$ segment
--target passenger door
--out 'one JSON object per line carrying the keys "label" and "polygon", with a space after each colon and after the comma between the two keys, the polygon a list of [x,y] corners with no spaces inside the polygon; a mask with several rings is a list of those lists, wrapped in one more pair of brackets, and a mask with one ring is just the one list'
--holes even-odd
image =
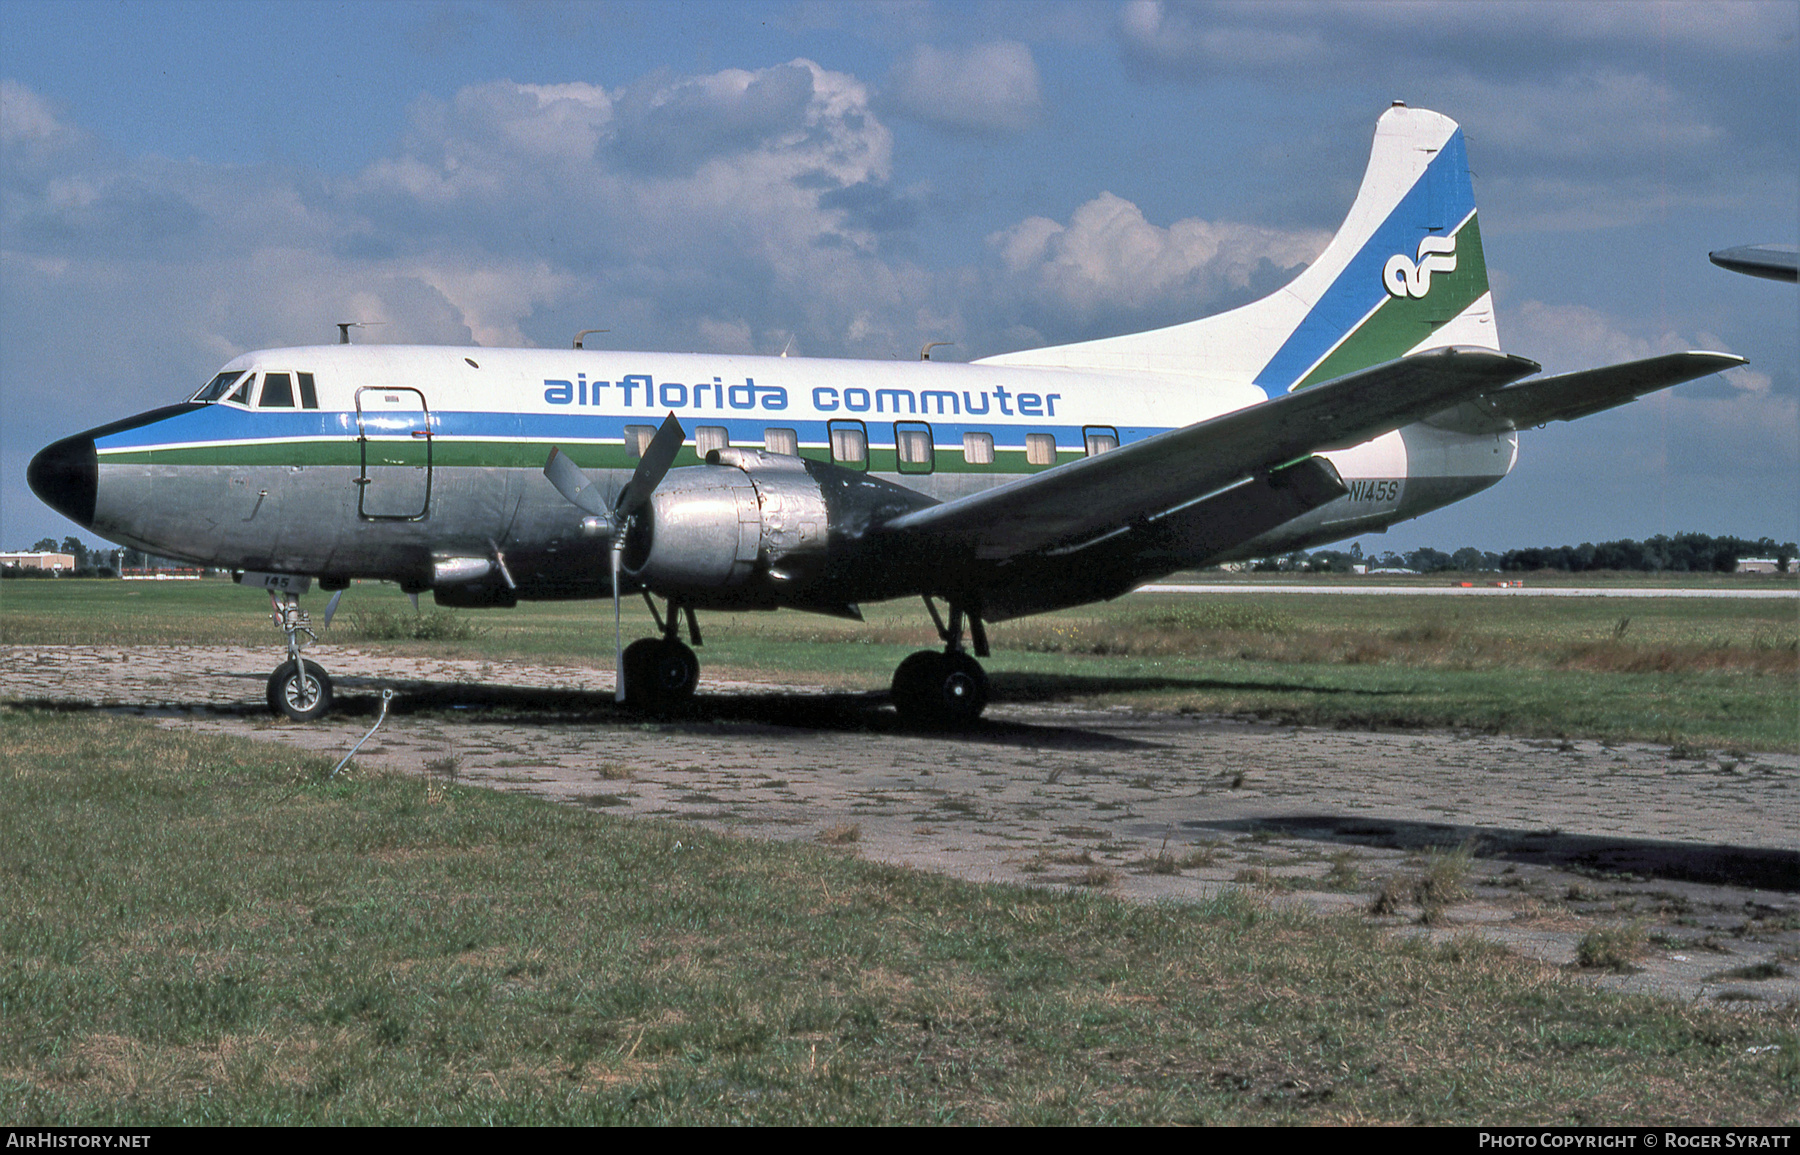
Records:
{"label": "passenger door", "polygon": [[427,516],[431,489],[433,440],[431,418],[422,392],[415,388],[375,386],[359,388],[356,395],[361,456],[359,512],[364,519],[419,520]]}

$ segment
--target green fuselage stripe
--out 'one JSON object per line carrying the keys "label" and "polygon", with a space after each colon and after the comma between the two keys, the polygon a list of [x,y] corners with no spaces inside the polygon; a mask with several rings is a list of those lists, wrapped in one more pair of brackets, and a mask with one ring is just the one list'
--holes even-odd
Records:
{"label": "green fuselage stripe", "polygon": [[[360,469],[364,463],[362,443],[356,438],[184,445],[146,450],[99,451],[99,464],[247,468],[290,467],[332,467]],[[436,439],[430,446],[429,463],[435,468],[489,468],[542,470],[552,444],[546,443]],[[870,447],[869,469],[879,472],[908,474],[949,473],[1016,475],[1039,472],[1052,466],[1028,464],[1025,451],[996,449],[992,464],[969,464],[959,449],[937,449],[932,467],[900,463],[895,448]],[[559,448],[582,469],[634,470],[639,462],[622,444],[560,444]],[[427,463],[425,442],[369,441],[368,466],[423,466]],[[824,447],[802,447],[801,456],[814,460],[832,460]],[[702,459],[686,448],[674,463],[678,466],[702,464]],[[1056,465],[1082,458],[1081,450],[1059,450]]]}

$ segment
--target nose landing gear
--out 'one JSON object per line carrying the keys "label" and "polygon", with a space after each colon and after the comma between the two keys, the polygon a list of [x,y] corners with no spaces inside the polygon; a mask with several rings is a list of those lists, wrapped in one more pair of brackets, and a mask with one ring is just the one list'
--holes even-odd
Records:
{"label": "nose landing gear", "polygon": [[987,676],[980,664],[963,650],[962,635],[966,615],[977,655],[989,656],[985,631],[978,615],[965,609],[961,603],[952,602],[950,622],[946,626],[929,595],[924,600],[946,648],[943,652],[924,650],[909,655],[896,670],[890,691],[893,703],[903,719],[920,726],[932,728],[955,728],[973,724],[984,711],[989,695]]}
{"label": "nose landing gear", "polygon": [[310,626],[310,616],[299,607],[297,595],[291,592],[281,595],[270,591],[273,623],[286,634],[288,659],[273,671],[267,686],[267,702],[272,713],[302,722],[316,720],[329,711],[334,696],[330,677],[318,664],[301,657],[302,639],[317,640]]}

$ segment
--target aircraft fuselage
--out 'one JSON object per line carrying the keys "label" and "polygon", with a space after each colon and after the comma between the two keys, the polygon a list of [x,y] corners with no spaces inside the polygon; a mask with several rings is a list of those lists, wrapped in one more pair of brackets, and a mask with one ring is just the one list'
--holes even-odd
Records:
{"label": "aircraft fuselage", "polygon": [[[605,537],[583,531],[582,517],[543,477],[544,458],[557,446],[612,496],[627,480],[652,429],[672,411],[690,433],[675,466],[701,466],[711,448],[753,448],[827,464],[912,491],[921,505],[949,500],[1262,401],[1265,393],[1251,385],[1154,375],[956,364],[613,352],[342,345],[268,350],[243,355],[225,366],[215,399],[158,410],[58,442],[33,463],[34,483],[68,516],[113,540],[204,566],[308,575],[334,584],[356,578],[393,580],[412,590],[467,588],[466,604],[480,604],[504,565],[510,598],[598,597],[610,592]],[[1350,492],[1227,553],[1235,558],[1296,549],[1380,528],[1460,499],[1501,479],[1514,463],[1515,434],[1468,435],[1417,424],[1329,454]],[[834,572],[834,600],[851,603],[911,593],[936,563],[887,558]],[[819,526],[840,552],[851,549],[863,526]],[[748,605],[742,587],[698,604]],[[1216,551],[1178,559],[1185,566],[1225,559]]]}

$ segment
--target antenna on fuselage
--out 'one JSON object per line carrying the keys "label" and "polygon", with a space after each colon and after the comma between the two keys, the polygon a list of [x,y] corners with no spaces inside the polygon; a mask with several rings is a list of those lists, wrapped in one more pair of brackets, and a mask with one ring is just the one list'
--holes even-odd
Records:
{"label": "antenna on fuselage", "polygon": [[953,346],[957,343],[946,341],[927,342],[920,350],[919,359],[922,362],[931,360],[930,351],[934,348],[942,346]]}
{"label": "antenna on fuselage", "polygon": [[604,333],[612,331],[606,328],[598,328],[596,329],[586,329],[579,332],[575,335],[572,347],[577,350],[584,349],[583,339],[588,335],[596,333]]}
{"label": "antenna on fuselage", "polygon": [[341,322],[335,323],[340,332],[339,345],[350,345],[349,330],[354,327],[364,327],[382,325],[387,322],[359,322]]}

